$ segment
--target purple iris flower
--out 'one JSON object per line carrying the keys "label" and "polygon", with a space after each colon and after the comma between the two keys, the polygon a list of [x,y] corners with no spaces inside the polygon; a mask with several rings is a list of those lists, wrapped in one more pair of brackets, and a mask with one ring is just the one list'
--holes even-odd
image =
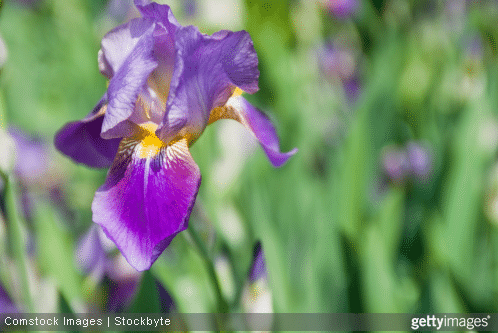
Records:
{"label": "purple iris flower", "polygon": [[253,93],[258,90],[258,59],[248,32],[220,31],[210,36],[202,34],[195,26],[183,27],[177,22],[168,6],[141,0],[135,0],[135,4],[142,16],[113,29],[103,38],[98,56],[101,73],[110,79],[107,91],[92,112],[83,120],[69,123],[56,135],[55,144],[58,149],[78,162],[93,167],[110,167],[105,184],[97,190],[92,206],[93,219],[117,246],[131,265],[139,271],[148,269],[176,235],[186,228],[201,180],[200,172],[189,151],[189,147],[197,140],[208,124],[220,119],[235,119],[252,132],[263,148],[272,164],[278,167],[298,150],[281,153],[278,139],[274,128],[266,116],[247,102],[242,96],[242,92]]}
{"label": "purple iris flower", "polygon": [[[248,281],[244,287],[242,295],[242,304],[243,308],[246,313],[273,313],[273,307],[272,292],[268,284],[267,277],[266,261],[264,252],[260,242],[258,242],[255,247],[253,253],[253,260],[249,275]],[[250,329],[255,330],[254,323],[257,323],[256,326],[262,324],[260,315],[255,317],[249,315],[246,317]],[[264,323],[269,329],[272,325],[273,317],[270,315],[264,318],[266,322]]]}
{"label": "purple iris flower", "polygon": [[261,279],[266,279],[267,277],[266,261],[264,253],[260,242],[257,242],[253,252],[253,261],[251,269],[249,275],[249,279],[252,283],[257,281]]}

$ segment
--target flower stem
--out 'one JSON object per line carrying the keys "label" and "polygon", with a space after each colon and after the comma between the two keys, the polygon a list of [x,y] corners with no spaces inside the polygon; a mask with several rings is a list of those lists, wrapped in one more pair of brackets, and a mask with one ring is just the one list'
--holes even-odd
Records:
{"label": "flower stem", "polygon": [[204,261],[212,284],[214,288],[217,298],[218,313],[227,313],[229,309],[228,304],[224,297],[223,297],[219,282],[215,270],[213,261],[208,252],[200,236],[195,230],[193,226],[191,226],[186,230],[196,245],[198,249],[200,254]]}
{"label": "flower stem", "polygon": [[22,234],[22,219],[19,213],[17,205],[17,190],[15,181],[11,176],[1,173],[4,180],[5,188],[4,187],[5,199],[5,204],[6,216],[9,222],[9,237],[11,241],[13,256],[19,271],[21,290],[23,302],[29,312],[33,312],[34,310],[30,291],[28,273],[26,265],[27,264],[26,251],[26,244]]}

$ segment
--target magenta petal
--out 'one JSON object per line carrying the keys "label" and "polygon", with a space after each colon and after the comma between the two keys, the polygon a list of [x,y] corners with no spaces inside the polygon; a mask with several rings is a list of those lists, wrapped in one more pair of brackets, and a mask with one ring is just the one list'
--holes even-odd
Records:
{"label": "magenta petal", "polygon": [[258,109],[253,106],[244,98],[240,96],[236,96],[229,99],[226,104],[229,114],[224,117],[231,118],[239,121],[248,129],[252,132],[261,145],[273,166],[278,167],[282,165],[293,155],[299,150],[295,148],[286,153],[280,152],[279,140],[274,127],[269,119]]}
{"label": "magenta petal", "polygon": [[128,139],[123,139],[116,159],[110,170],[105,183],[96,193],[92,206],[93,220],[102,226],[105,233],[115,243],[129,263],[139,271],[148,269],[176,235],[187,228],[188,221],[198,190],[201,178],[199,168],[193,160],[184,139],[162,149],[153,157],[140,158],[142,143]]}
{"label": "magenta petal", "polygon": [[105,95],[89,115],[82,120],[68,123],[56,134],[54,141],[55,147],[60,151],[71,158],[78,163],[82,163],[88,166],[98,168],[106,168],[111,165],[118,148],[120,140],[116,139],[106,140],[101,138],[100,134],[104,117],[105,101]]}

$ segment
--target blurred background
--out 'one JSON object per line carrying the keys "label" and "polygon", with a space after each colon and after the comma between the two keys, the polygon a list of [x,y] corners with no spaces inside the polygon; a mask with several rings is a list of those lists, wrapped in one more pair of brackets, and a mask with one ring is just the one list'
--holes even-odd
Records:
{"label": "blurred background", "polygon": [[273,168],[253,138],[239,123],[223,120],[210,126],[190,150],[204,177],[190,221],[205,243],[209,260],[203,259],[190,237],[181,232],[147,273],[135,272],[91,220],[91,201],[108,172],[76,164],[53,149],[53,136],[66,122],[81,119],[92,109],[106,89],[106,80],[98,71],[97,56],[101,39],[108,30],[138,15],[131,1],[49,0],[0,1],[0,168],[5,175],[0,200],[0,312],[70,312],[138,311],[217,312],[216,299],[206,262],[213,264],[222,292],[232,312],[311,312],[498,313],[498,64],[497,59],[498,1],[318,0],[205,0],[165,1],[183,26],[192,24],[209,34],[222,29],[246,30],[251,34],[259,58],[260,92],[246,97],[270,117],[277,128],[283,152],[298,147],[300,151],[279,169]]}

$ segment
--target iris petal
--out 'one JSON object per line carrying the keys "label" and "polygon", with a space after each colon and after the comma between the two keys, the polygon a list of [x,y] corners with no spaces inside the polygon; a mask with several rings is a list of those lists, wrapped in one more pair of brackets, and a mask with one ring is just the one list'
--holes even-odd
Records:
{"label": "iris petal", "polygon": [[244,98],[240,94],[236,92],[227,102],[223,107],[214,108],[210,115],[209,124],[220,119],[231,119],[239,121],[242,124],[254,135],[259,142],[273,166],[278,167],[282,165],[293,155],[298,151],[296,148],[286,153],[280,152],[279,141],[274,127],[269,119],[258,109],[253,106]]}
{"label": "iris petal", "polygon": [[250,37],[246,31],[235,32],[221,31],[210,36],[201,34],[198,29],[192,26],[178,28],[175,41],[177,50],[175,67],[170,87],[170,91],[166,107],[166,113],[163,120],[158,129],[158,135],[162,140],[167,142],[176,138],[190,135],[192,142],[201,134],[208,122],[210,112],[213,108],[224,105],[230,96],[236,85],[251,93],[258,90],[257,82],[259,74],[257,57]]}
{"label": "iris petal", "polygon": [[[150,19],[155,23],[155,27],[153,35],[154,39],[154,46],[153,53],[155,58],[158,62],[158,67],[152,72],[148,83],[156,92],[165,104],[169,93],[171,79],[173,72],[176,54],[175,45],[175,33],[178,27],[180,27],[169,6],[155,3],[149,3],[151,4],[139,5],[137,3],[137,7],[144,19]],[[164,106],[161,114],[164,115]],[[159,122],[163,119],[161,118]]]}
{"label": "iris petal", "polygon": [[82,120],[68,123],[56,134],[54,142],[57,149],[69,156],[78,163],[82,163],[88,166],[98,168],[106,168],[111,165],[119,145],[120,139],[105,140],[100,137],[101,129],[106,107],[105,102],[106,97],[105,95],[92,111]]}
{"label": "iris petal", "polygon": [[174,32],[173,27],[180,26],[178,22],[174,16],[169,6],[168,5],[158,4],[154,2],[146,1],[135,1],[135,5],[140,12],[144,18],[149,18],[156,22],[161,24],[164,28],[170,32]]}
{"label": "iris petal", "polygon": [[99,62],[105,60],[107,63],[100,64],[111,74],[110,77],[114,76],[125,63],[130,56],[134,53],[138,44],[151,35],[153,24],[150,20],[145,20],[141,18],[137,18],[128,22],[113,29],[106,34],[102,40],[101,45],[101,56],[99,56]]}
{"label": "iris petal", "polygon": [[150,147],[157,143],[153,137],[136,137],[122,141],[116,158],[110,170],[105,183],[96,193],[92,206],[94,222],[100,224],[109,238],[114,241],[129,263],[136,269],[140,271],[148,269],[176,235],[187,228],[188,219],[196,197],[201,178],[199,169],[189,152],[187,142],[183,139],[167,146],[161,146],[157,150]]}
{"label": "iris petal", "polygon": [[153,37],[154,25],[150,20],[142,19],[135,19],[124,25],[113,30],[104,37],[102,44],[103,57],[111,67],[113,74],[108,87],[108,107],[103,123],[101,136],[106,139],[130,136],[132,132],[132,125],[127,119],[133,114],[137,98],[144,87],[151,72],[159,65],[153,56],[154,41]]}

